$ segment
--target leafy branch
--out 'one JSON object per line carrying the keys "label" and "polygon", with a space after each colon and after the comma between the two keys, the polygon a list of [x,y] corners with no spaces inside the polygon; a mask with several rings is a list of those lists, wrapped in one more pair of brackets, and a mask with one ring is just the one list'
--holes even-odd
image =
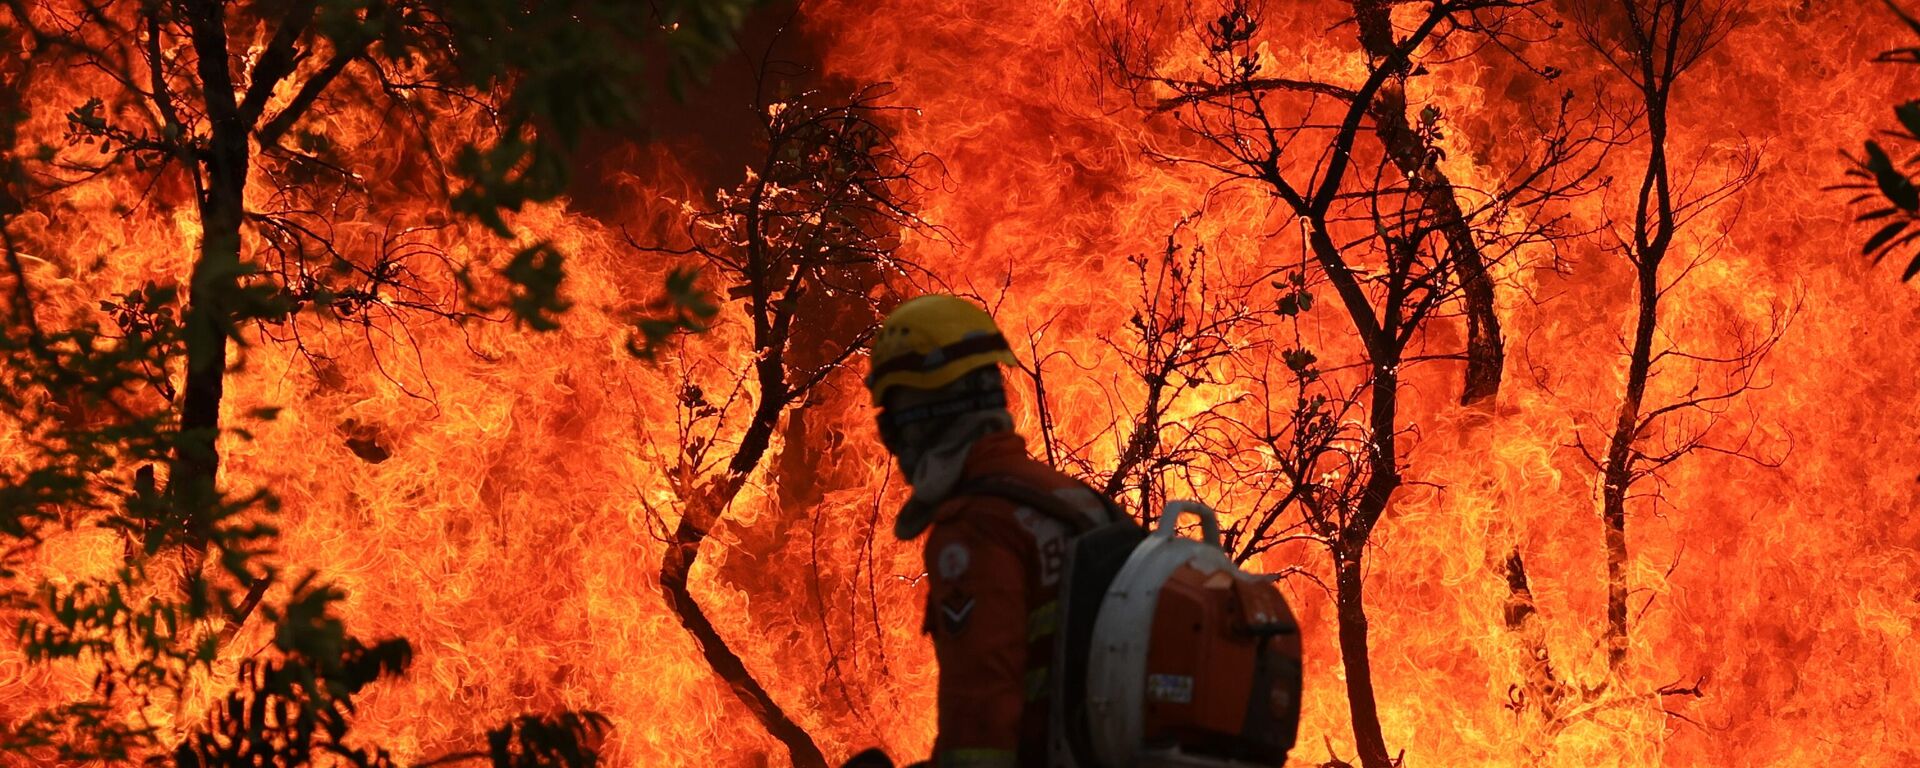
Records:
{"label": "leafy branch", "polygon": [[[1879,141],[1865,141],[1863,156],[1847,155],[1852,164],[1845,174],[1850,180],[1827,188],[1855,191],[1849,205],[1873,204],[1871,208],[1855,217],[1858,222],[1875,222],[1875,229],[1862,246],[1861,253],[1878,265],[1890,255],[1909,259],[1900,276],[1904,282],[1920,275],[1920,248],[1914,247],[1920,238],[1920,188],[1915,181],[1920,175],[1920,98],[1895,105],[1894,111],[1900,130],[1885,130],[1881,133],[1892,143],[1916,145],[1916,150],[1899,162]],[[1882,52],[1875,61],[1920,65],[1920,45]],[[1915,36],[1920,36],[1920,21],[1889,0],[1882,0]]]}

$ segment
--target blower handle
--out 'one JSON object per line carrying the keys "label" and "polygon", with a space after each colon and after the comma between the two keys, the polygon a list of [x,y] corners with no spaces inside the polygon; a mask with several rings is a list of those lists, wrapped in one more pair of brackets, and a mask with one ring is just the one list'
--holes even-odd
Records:
{"label": "blower handle", "polygon": [[1203,541],[1215,547],[1221,547],[1221,533],[1215,510],[1201,502],[1189,500],[1170,500],[1164,504],[1158,527],[1152,535],[1169,538],[1174,535],[1180,517],[1188,513],[1199,518],[1203,529]]}

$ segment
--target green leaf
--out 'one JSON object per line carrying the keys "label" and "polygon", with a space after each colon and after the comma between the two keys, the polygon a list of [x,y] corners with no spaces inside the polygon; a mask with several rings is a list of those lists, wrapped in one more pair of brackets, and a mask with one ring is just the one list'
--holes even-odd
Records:
{"label": "green leaf", "polygon": [[1284,295],[1277,300],[1276,314],[1289,317],[1297,315],[1311,309],[1313,302],[1313,295],[1306,291],[1298,291]]}
{"label": "green leaf", "polygon": [[656,301],[649,314],[636,318],[634,326],[638,336],[627,339],[627,352],[637,358],[650,361],[667,340],[680,333],[699,333],[707,330],[720,308],[709,293],[698,286],[699,273],[697,269],[675,267],[666,277],[665,296]]}
{"label": "green leaf", "polygon": [[1282,352],[1283,361],[1294,373],[1304,376],[1315,375],[1311,368],[1317,360],[1317,356],[1307,349],[1301,348],[1289,348]]}
{"label": "green leaf", "polygon": [[559,295],[564,279],[564,256],[548,243],[542,242],[518,251],[501,273],[514,287],[510,305],[516,320],[536,331],[546,332],[558,329],[557,315],[566,311],[571,305]]}
{"label": "green leaf", "polygon": [[1898,120],[1914,138],[1920,139],[1920,100],[1905,102],[1895,107],[1895,113]]}
{"label": "green leaf", "polygon": [[1884,226],[1867,240],[1861,251],[1862,255],[1869,255],[1874,253],[1905,229],[1912,222],[1903,220],[1890,223]]}
{"label": "green leaf", "polygon": [[1872,172],[1881,191],[1889,201],[1902,210],[1912,213],[1920,212],[1920,191],[1905,175],[1895,168],[1889,156],[1876,142],[1868,141],[1866,145],[1867,158],[1865,164],[1868,171]]}
{"label": "green leaf", "polygon": [[699,274],[698,268],[681,268],[675,267],[666,278],[667,293],[674,306],[685,309],[688,314],[700,320],[709,320],[718,313],[719,308],[705,291],[700,290],[697,285]]}

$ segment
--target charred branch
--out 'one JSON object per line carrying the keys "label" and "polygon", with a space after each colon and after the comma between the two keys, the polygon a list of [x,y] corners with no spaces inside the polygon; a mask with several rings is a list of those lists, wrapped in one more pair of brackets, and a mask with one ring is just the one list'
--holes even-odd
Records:
{"label": "charred branch", "polygon": [[1522,681],[1509,687],[1509,707],[1516,710],[1537,712],[1544,721],[1551,722],[1559,718],[1562,704],[1568,695],[1568,688],[1554,669],[1538,616],[1522,553],[1515,547],[1504,561],[1509,594],[1503,617],[1506,628],[1514,634],[1524,656]]}
{"label": "charred branch", "polygon": [[[1628,507],[1637,480],[1705,444],[1706,430],[1678,441],[1679,447],[1662,453],[1648,444],[1668,428],[1660,417],[1690,409],[1709,408],[1738,396],[1754,385],[1754,372],[1773,346],[1771,340],[1747,347],[1732,359],[1733,383],[1723,391],[1703,395],[1696,386],[1670,402],[1649,403],[1658,360],[1689,354],[1656,349],[1662,297],[1712,251],[1709,246],[1698,246],[1675,276],[1661,272],[1680,244],[1677,237],[1693,217],[1719,204],[1753,178],[1753,165],[1738,165],[1728,182],[1690,199],[1677,182],[1669,151],[1671,130],[1668,119],[1675,83],[1730,32],[1736,19],[1731,4],[1714,0],[1619,0],[1578,19],[1580,34],[1636,92],[1635,115],[1641,122],[1639,135],[1647,150],[1634,199],[1615,249],[1634,269],[1634,304],[1624,383],[1603,454],[1593,458],[1598,469],[1607,571],[1606,649],[1609,667],[1617,670],[1626,659],[1630,645]],[[1771,338],[1784,330],[1780,323]]]}
{"label": "charred branch", "polygon": [[[1302,257],[1334,295],[1364,353],[1359,359],[1323,366],[1304,345],[1288,347],[1282,356],[1298,390],[1259,438],[1276,458],[1275,515],[1292,505],[1301,517],[1298,531],[1268,516],[1235,537],[1241,555],[1263,550],[1276,540],[1322,542],[1332,559],[1340,643],[1358,758],[1368,768],[1384,768],[1395,763],[1381,730],[1371,675],[1362,567],[1368,542],[1404,480],[1400,389],[1410,348],[1445,305],[1464,301],[1470,332],[1465,401],[1482,400],[1497,391],[1503,353],[1489,272],[1494,258],[1557,237],[1548,227],[1521,233],[1502,232],[1498,221],[1509,206],[1559,200],[1591,174],[1561,172],[1574,153],[1565,131],[1548,132],[1550,144],[1510,177],[1511,187],[1484,195],[1485,204],[1467,204],[1460,189],[1440,171],[1431,128],[1410,117],[1404,83],[1449,39],[1476,40],[1510,33],[1503,14],[1532,12],[1535,3],[1462,1],[1425,3],[1420,13],[1400,13],[1401,27],[1389,23],[1390,3],[1355,2],[1362,48],[1371,65],[1364,81],[1345,87],[1274,76],[1262,56],[1262,8],[1257,2],[1231,2],[1219,14],[1190,14],[1180,20],[1199,35],[1207,53],[1198,60],[1162,56],[1153,33],[1135,19],[1099,19],[1111,81],[1133,92],[1149,116],[1165,116],[1209,150],[1162,158],[1206,168],[1227,182],[1251,183],[1279,200],[1300,230]],[[1151,435],[1143,435],[1128,447],[1152,445]]]}
{"label": "charred branch", "polygon": [[[1489,263],[1456,196],[1453,184],[1437,164],[1442,154],[1432,143],[1433,128],[1418,128],[1410,117],[1404,79],[1411,74],[1402,70],[1378,90],[1369,108],[1376,134],[1394,164],[1424,198],[1424,205],[1436,214],[1454,259],[1466,309],[1467,329],[1466,374],[1460,402],[1471,404],[1494,397],[1498,390],[1505,356]],[[1375,59],[1390,60],[1395,45],[1387,6],[1371,0],[1353,0],[1362,45]]]}
{"label": "charred branch", "polygon": [[688,577],[706,533],[689,513],[676,528],[660,573],[661,587],[669,607],[695,641],[705,662],[721,680],[725,682],[761,726],[787,749],[789,757],[796,768],[824,768],[827,762],[810,735],[779,706],[733,651],[699,605],[688,584]]}
{"label": "charred branch", "polygon": [[1168,412],[1177,398],[1198,387],[1224,383],[1228,375],[1220,365],[1234,357],[1254,353],[1265,344],[1254,336],[1263,323],[1249,287],[1223,284],[1204,243],[1185,244],[1181,238],[1198,213],[1180,220],[1168,235],[1159,258],[1136,255],[1128,258],[1135,270],[1138,308],[1129,321],[1126,343],[1110,340],[1143,390],[1138,408],[1114,428],[1123,437],[1116,461],[1101,488],[1106,495],[1118,498],[1130,487],[1136,493],[1139,513],[1150,524],[1165,497],[1163,474],[1189,467],[1222,447],[1208,436],[1223,427],[1223,409],[1235,401],[1217,402],[1202,411],[1173,419]]}
{"label": "charred branch", "polygon": [[[687,583],[701,547],[749,478],[759,471],[783,417],[863,346],[879,317],[870,292],[891,267],[901,229],[935,230],[920,218],[910,200],[930,159],[903,154],[882,121],[892,108],[881,104],[886,88],[872,85],[839,102],[814,94],[757,106],[765,125],[764,154],[740,184],[720,192],[706,208],[687,207],[686,245],[641,246],[650,253],[696,256],[725,282],[724,294],[738,302],[752,333],[751,359],[736,361],[741,374],[734,392],[750,387],[754,404],[725,464],[709,474],[707,456],[719,435],[683,440],[679,465],[668,470],[678,481],[685,508],[671,533],[659,577],[668,604],[696,642],[708,664],[768,733],[781,741],[796,766],[825,766],[825,758],[809,734],[784,712],[701,610]],[[862,326],[848,330],[835,351],[818,358],[803,341],[825,344],[800,322],[802,311],[818,301],[828,302],[835,316],[866,318]],[[730,420],[734,398],[716,408],[692,382],[683,385],[683,425],[709,424],[715,430]]]}

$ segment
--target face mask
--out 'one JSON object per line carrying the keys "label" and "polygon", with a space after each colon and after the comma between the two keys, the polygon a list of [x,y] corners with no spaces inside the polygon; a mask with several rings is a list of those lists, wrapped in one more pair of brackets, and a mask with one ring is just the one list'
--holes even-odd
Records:
{"label": "face mask", "polygon": [[[903,444],[903,450],[895,454],[912,490],[910,497],[896,517],[895,534],[902,540],[910,540],[922,533],[931,522],[937,509],[959,481],[968,455],[975,442],[985,435],[1012,429],[1012,420],[1005,410],[971,413],[948,422],[910,425],[899,438]],[[917,434],[923,428],[933,434]]]}

